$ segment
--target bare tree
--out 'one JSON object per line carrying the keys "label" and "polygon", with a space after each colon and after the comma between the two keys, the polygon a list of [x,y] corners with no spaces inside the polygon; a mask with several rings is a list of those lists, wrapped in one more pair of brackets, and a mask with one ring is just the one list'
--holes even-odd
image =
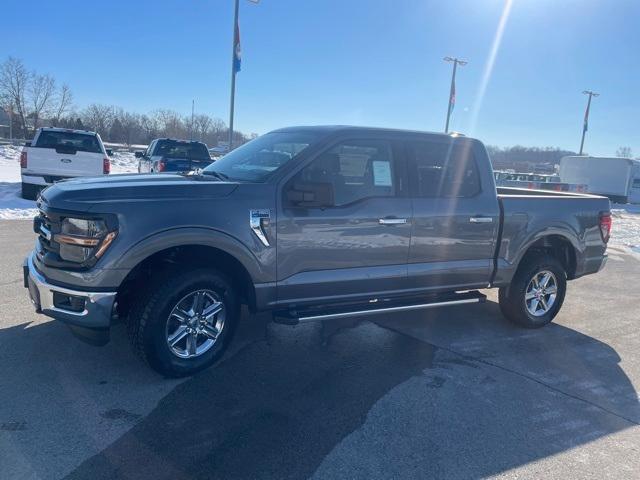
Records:
{"label": "bare tree", "polygon": [[617,157],[630,158],[632,158],[632,150],[630,147],[626,146],[622,146],[617,149],[616,154]]}
{"label": "bare tree", "polygon": [[52,105],[56,91],[54,78],[47,74],[42,75],[32,72],[29,88],[31,110],[30,115],[33,119],[33,128],[34,132],[39,126],[39,120],[51,114]]}
{"label": "bare tree", "polygon": [[218,145],[218,142],[222,140],[226,140],[228,136],[228,129],[224,121],[219,118],[213,118],[212,123],[211,129],[212,133],[211,143],[210,144],[214,146]]}
{"label": "bare tree", "polygon": [[[113,123],[111,129],[112,136],[109,140],[116,142],[122,142],[130,146],[136,140],[140,138],[143,132],[142,119],[140,115],[127,112],[120,108],[115,110]],[[113,137],[113,132],[119,130],[117,138]]]}
{"label": "bare tree", "polygon": [[58,126],[63,116],[71,109],[72,101],[72,94],[70,88],[67,84],[63,84],[55,100],[57,104],[54,109],[52,119],[54,126]]}
{"label": "bare tree", "polygon": [[161,109],[152,112],[152,116],[156,122],[159,128],[159,134],[167,137],[180,138],[185,138],[188,134],[188,128],[184,123],[179,113],[171,110]]}
{"label": "bare tree", "polygon": [[159,128],[158,124],[155,117],[151,117],[147,115],[141,115],[140,120],[140,125],[142,132],[143,137],[141,139],[144,144],[149,142],[158,136]]}
{"label": "bare tree", "polygon": [[25,138],[28,138],[27,121],[27,108],[26,99],[28,84],[29,86],[30,75],[22,61],[13,57],[9,57],[0,67],[0,96],[4,104],[9,105],[14,112],[18,115],[22,131]]}
{"label": "bare tree", "polygon": [[114,117],[114,107],[95,103],[85,108],[82,113],[82,121],[84,125],[97,132],[102,136],[107,137]]}
{"label": "bare tree", "polygon": [[210,131],[213,124],[213,121],[211,117],[205,114],[199,114],[194,117],[194,129],[197,134],[200,141],[205,141]]}

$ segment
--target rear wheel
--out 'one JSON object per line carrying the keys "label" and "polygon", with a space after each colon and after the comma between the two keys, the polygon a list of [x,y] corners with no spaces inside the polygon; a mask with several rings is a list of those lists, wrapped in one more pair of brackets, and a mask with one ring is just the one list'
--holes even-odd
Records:
{"label": "rear wheel", "polygon": [[218,272],[207,269],[198,269],[179,273],[169,273],[162,279],[149,286],[148,291],[133,303],[128,320],[128,328],[134,351],[155,370],[164,375],[172,377],[179,377],[191,375],[210,366],[218,360],[230,341],[239,316],[239,303],[231,283],[225,276]]}
{"label": "rear wheel", "polygon": [[500,288],[499,293],[499,303],[502,312],[507,319],[521,326],[528,328],[538,328],[550,323],[560,310],[566,293],[566,273],[561,263],[549,254],[532,254],[522,262],[509,286]]}
{"label": "rear wheel", "polygon": [[21,194],[22,198],[29,200],[36,200],[36,199],[41,187],[37,185],[25,183],[23,182],[21,185]]}

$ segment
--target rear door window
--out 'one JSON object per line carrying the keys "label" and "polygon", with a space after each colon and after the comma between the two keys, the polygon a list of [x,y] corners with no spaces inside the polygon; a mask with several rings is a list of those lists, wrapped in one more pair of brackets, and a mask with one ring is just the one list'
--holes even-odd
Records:
{"label": "rear door window", "polygon": [[458,197],[464,198],[473,197],[481,192],[480,176],[471,146],[452,142],[440,142],[416,141],[407,143],[408,156],[410,163],[410,175],[412,187],[412,194],[417,197]]}
{"label": "rear door window", "polygon": [[40,133],[34,147],[39,148],[51,148],[64,153],[86,152],[95,153],[104,153],[96,135],[62,131],[45,131]]}

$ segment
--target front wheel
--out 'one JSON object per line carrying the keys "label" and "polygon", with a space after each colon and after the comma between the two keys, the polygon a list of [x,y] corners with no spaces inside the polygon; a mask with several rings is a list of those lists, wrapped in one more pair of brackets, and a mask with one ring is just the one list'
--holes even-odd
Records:
{"label": "front wheel", "polygon": [[523,260],[509,286],[500,288],[499,293],[499,302],[501,310],[505,317],[511,321],[526,328],[539,328],[551,322],[560,310],[565,297],[567,281],[565,269],[558,260],[547,254],[535,254]]}
{"label": "front wheel", "polygon": [[198,269],[179,273],[169,273],[162,279],[151,284],[148,289],[132,306],[128,320],[128,329],[134,351],[156,371],[168,377],[181,377],[191,375],[214,364],[220,357],[230,341],[239,316],[239,302],[231,283],[224,275],[214,270],[204,269]]}

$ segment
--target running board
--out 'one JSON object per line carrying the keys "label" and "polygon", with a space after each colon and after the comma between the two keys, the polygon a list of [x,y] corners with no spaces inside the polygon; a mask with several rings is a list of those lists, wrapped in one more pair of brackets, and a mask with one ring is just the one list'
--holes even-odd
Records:
{"label": "running board", "polygon": [[303,309],[292,309],[285,311],[276,311],[273,315],[274,322],[291,325],[308,322],[329,320],[385,313],[392,313],[447,306],[484,302],[486,298],[485,294],[475,291],[466,292],[420,298],[402,301],[389,299],[371,300],[369,303],[327,307],[318,307]]}

